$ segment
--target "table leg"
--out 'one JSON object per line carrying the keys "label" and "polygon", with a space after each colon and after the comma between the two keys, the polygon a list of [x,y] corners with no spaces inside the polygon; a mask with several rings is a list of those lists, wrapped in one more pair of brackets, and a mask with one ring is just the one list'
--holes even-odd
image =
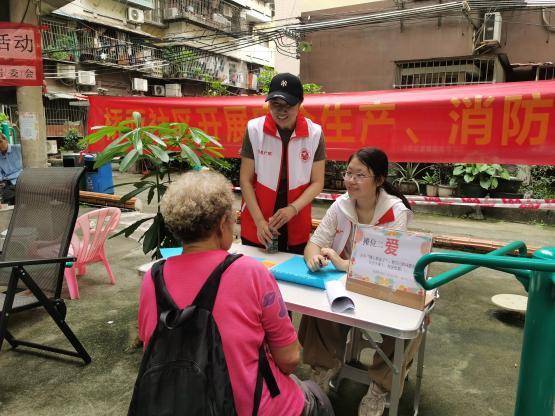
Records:
{"label": "table leg", "polygon": [[394,367],[398,371],[393,371],[392,378],[392,387],[390,399],[389,411],[388,416],[397,416],[399,403],[401,392],[401,381],[403,364],[404,358],[405,340],[398,338],[395,339],[394,363]]}
{"label": "table leg", "polygon": [[422,332],[422,338],[420,347],[419,347],[416,379],[416,384],[415,389],[413,406],[414,412],[414,416],[418,416],[420,398],[421,386],[423,375],[423,370],[425,351],[425,347],[427,332],[427,326],[424,326]]}

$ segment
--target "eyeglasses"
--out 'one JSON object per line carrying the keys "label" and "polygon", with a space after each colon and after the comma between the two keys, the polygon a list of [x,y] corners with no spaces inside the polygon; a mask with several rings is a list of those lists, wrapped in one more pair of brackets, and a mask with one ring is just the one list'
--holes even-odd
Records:
{"label": "eyeglasses", "polygon": [[365,175],[360,173],[356,173],[346,172],[343,175],[343,179],[346,180],[351,180],[355,182],[361,182],[366,179],[374,177],[373,175]]}

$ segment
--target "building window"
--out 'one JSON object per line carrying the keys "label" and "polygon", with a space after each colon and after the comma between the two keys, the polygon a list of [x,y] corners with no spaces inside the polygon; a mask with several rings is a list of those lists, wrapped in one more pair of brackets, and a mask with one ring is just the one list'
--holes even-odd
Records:
{"label": "building window", "polygon": [[464,58],[436,59],[409,61],[396,61],[396,76],[394,88],[413,88],[457,85],[491,83],[495,81],[495,71],[496,57],[475,57]]}
{"label": "building window", "polygon": [[64,137],[70,129],[75,129],[81,137],[85,135],[86,125],[87,107],[77,106],[70,105],[70,101],[65,99],[57,99],[53,100],[45,100],[46,137]]}

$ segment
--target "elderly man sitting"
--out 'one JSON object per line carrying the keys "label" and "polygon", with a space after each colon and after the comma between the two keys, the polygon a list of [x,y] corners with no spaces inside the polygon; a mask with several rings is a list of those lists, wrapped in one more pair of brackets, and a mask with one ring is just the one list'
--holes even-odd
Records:
{"label": "elderly man sitting", "polygon": [[0,196],[3,203],[14,204],[15,196],[15,186],[17,179],[22,171],[22,166],[21,145],[13,145],[9,143],[4,134],[0,133]]}

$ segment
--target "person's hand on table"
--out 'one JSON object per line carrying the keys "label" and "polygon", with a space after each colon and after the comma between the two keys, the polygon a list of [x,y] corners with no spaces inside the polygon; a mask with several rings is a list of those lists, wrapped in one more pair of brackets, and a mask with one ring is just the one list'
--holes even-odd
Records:
{"label": "person's hand on table", "polygon": [[318,271],[323,267],[327,266],[328,262],[328,259],[321,254],[317,254],[306,260],[307,267],[313,272],[317,272]]}
{"label": "person's hand on table", "polygon": [[274,233],[268,222],[263,219],[256,223],[257,229],[257,236],[260,243],[267,247],[271,242],[272,238],[274,234],[279,235],[276,230]]}
{"label": "person's hand on table", "polygon": [[297,210],[291,205],[289,205],[276,211],[273,216],[269,220],[269,226],[277,230],[290,221],[297,214]]}
{"label": "person's hand on table", "polygon": [[330,260],[337,270],[344,271],[348,270],[349,261],[341,258],[337,252],[331,248],[322,248],[321,250],[321,254]]}

